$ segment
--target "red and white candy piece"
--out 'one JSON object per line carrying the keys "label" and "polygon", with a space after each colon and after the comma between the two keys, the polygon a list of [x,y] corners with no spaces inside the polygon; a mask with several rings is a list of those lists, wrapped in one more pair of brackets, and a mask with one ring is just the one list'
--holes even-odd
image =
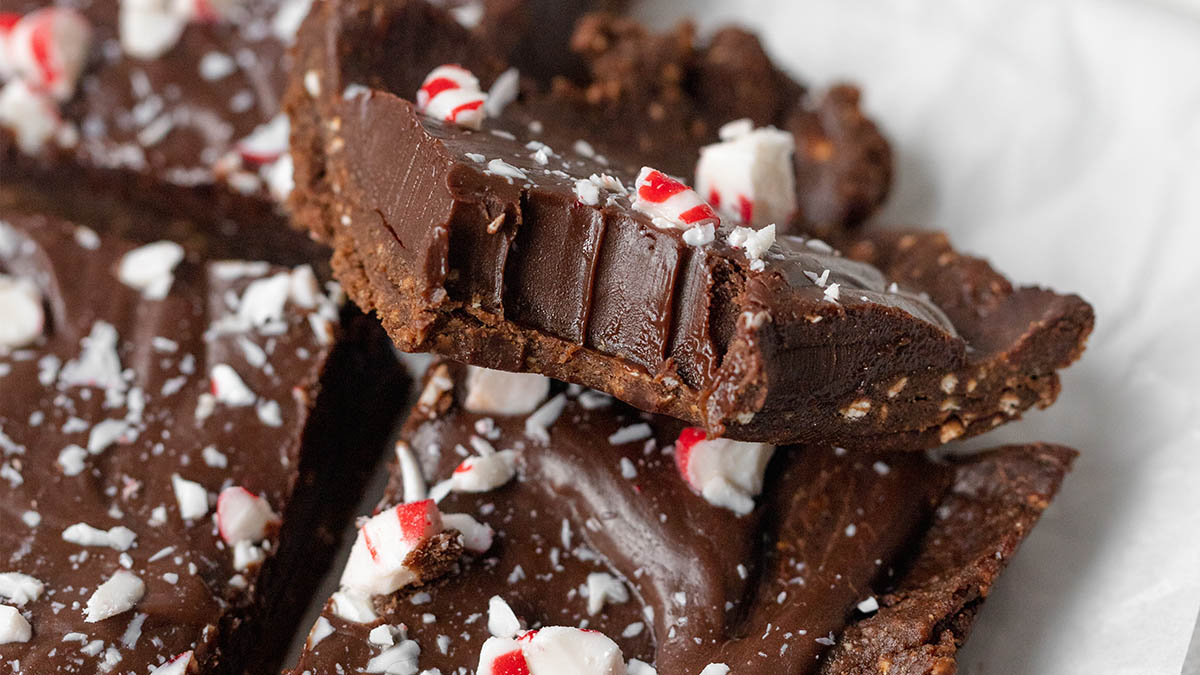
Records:
{"label": "red and white candy piece", "polygon": [[41,335],[44,329],[45,319],[42,294],[31,281],[0,274],[0,351],[24,347],[32,342]]}
{"label": "red and white candy piece", "polygon": [[210,391],[216,402],[235,407],[249,406],[256,402],[257,397],[249,388],[234,369],[230,366],[222,363],[214,365],[210,372]]}
{"label": "red and white candy piece", "polygon": [[13,24],[4,41],[5,52],[1,60],[6,61],[11,76],[22,79],[35,89],[46,92],[59,101],[67,100],[73,96],[85,63],[91,40],[92,30],[89,22],[78,11],[56,6],[39,9],[23,16]]}
{"label": "red and white candy piece", "polygon": [[462,534],[462,540],[464,549],[472,553],[478,554],[483,553],[490,549],[494,540],[494,531],[488,524],[479,522],[469,514],[463,513],[443,514],[443,524],[445,528],[457,530]]}
{"label": "red and white candy piece", "polygon": [[532,413],[546,399],[550,390],[550,381],[548,377],[534,373],[517,373],[471,366],[468,371],[466,382],[467,394],[462,404],[470,412],[493,415],[512,416]]}
{"label": "red and white candy piece", "polygon": [[430,537],[445,530],[441,514],[433,500],[423,500],[393,507],[367,520],[360,528],[340,581],[342,587],[351,591],[371,595],[385,595],[420,580],[419,573],[408,566],[408,557]]}
{"label": "red and white candy piece", "polygon": [[463,460],[454,471],[451,477],[451,489],[455,491],[475,493],[486,492],[504,485],[515,476],[516,451],[504,450],[494,453],[469,457]]}
{"label": "red and white candy piece", "polygon": [[794,156],[795,141],[791,134],[771,127],[754,129],[751,120],[743,119],[724,125],[720,130],[720,142],[703,147],[695,171],[695,181],[698,192],[707,197],[709,203],[722,214],[744,225],[761,225],[786,222],[796,210]]}
{"label": "red and white candy piece", "polygon": [[254,166],[266,165],[279,160],[289,149],[290,124],[286,114],[280,113],[267,122],[256,127],[249,135],[237,142],[236,147],[243,161]]}
{"label": "red and white candy piece", "polygon": [[754,507],[753,497],[761,493],[765,469],[775,449],[773,445],[735,441],[722,438],[708,439],[702,429],[692,427],[682,430],[675,446],[676,466],[687,483],[713,505],[729,509],[740,515],[748,514]]}
{"label": "red and white candy piece", "polygon": [[651,217],[655,225],[662,228],[691,229],[707,225],[718,226],[721,220],[710,205],[704,201],[700,194],[682,182],[650,167],[642,167],[636,179],[634,197],[631,203],[635,209]]}
{"label": "red and white candy piece", "polygon": [[0,91],[0,127],[9,129],[15,137],[17,147],[25,154],[37,154],[48,141],[60,134],[64,129],[57,105],[48,93],[37,89],[22,79],[11,79]]}
{"label": "red and white candy piece", "polygon": [[258,496],[239,486],[231,486],[224,489],[218,497],[216,514],[218,530],[222,539],[228,544],[233,545],[241,541],[256,542],[266,538],[272,528],[278,525],[279,518],[264,498]]}
{"label": "red and white candy piece", "polygon": [[157,667],[151,671],[151,675],[187,675],[195,665],[195,660],[193,651],[189,650],[174,657],[165,663]]}
{"label": "red and white candy piece", "polygon": [[626,670],[622,652],[616,643],[600,632],[569,627],[553,626],[523,633],[517,638],[491,637],[483,644],[477,675],[625,675]]}
{"label": "red and white candy piece", "polygon": [[456,64],[447,64],[438,67],[429,73],[417,93],[417,110],[428,117],[474,129],[480,129],[485,114],[484,105],[488,96],[481,90],[479,80],[468,70]]}

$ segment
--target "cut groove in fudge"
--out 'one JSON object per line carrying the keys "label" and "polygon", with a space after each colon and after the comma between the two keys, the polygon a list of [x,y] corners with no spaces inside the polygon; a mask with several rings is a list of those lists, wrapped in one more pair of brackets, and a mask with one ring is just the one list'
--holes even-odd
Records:
{"label": "cut groove in fudge", "polygon": [[[0,513],[0,572],[27,575],[42,584],[41,593],[25,602],[6,596],[33,628],[30,640],[0,644],[0,659],[27,672],[145,672],[188,652],[196,673],[275,673],[289,637],[331,557],[360,489],[392,432],[408,383],[379,324],[350,308],[341,310],[305,267],[211,260],[168,241],[143,247],[59,218],[0,211],[0,279],[26,284],[44,320],[25,323],[34,329],[0,346],[0,471],[5,482]],[[1,323],[24,321],[23,315],[6,314]]]}
{"label": "cut groove in fudge", "polygon": [[[990,587],[1055,494],[1076,453],[1069,448],[1040,444],[1011,446],[939,463],[919,453],[849,454],[818,445],[778,448],[767,467],[757,506],[745,516],[713,504],[683,481],[677,468],[680,421],[643,414],[597,392],[555,384],[543,409],[559,410],[556,417],[468,412],[461,405],[470,386],[461,365],[434,363],[426,380],[426,395],[405,426],[406,449],[433,495],[467,456],[493,451],[515,451],[516,477],[486,492],[448,491],[438,504],[442,513],[467,513],[496,532],[486,552],[465,555],[459,568],[434,581],[375,600],[380,616],[362,623],[345,619],[329,604],[293,673],[326,672],[335,664],[360,668],[389,648],[373,639],[381,632],[416,643],[416,669],[474,670],[484,641],[512,620],[489,621],[489,600],[497,595],[525,627],[584,626],[614,639],[626,658],[653,664],[659,673],[699,673],[708,663],[725,663],[735,673],[779,673],[954,672],[956,651]],[[403,501],[415,475],[396,465],[380,510]],[[545,439],[528,430],[545,426]]]}

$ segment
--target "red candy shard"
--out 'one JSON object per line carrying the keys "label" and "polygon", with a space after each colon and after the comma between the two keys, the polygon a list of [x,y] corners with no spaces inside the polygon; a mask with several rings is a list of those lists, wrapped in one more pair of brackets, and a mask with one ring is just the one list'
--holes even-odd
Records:
{"label": "red candy shard", "polygon": [[523,653],[519,648],[501,655],[495,658],[492,665],[492,671],[493,675],[531,675],[527,662]]}
{"label": "red candy shard", "polygon": [[706,204],[701,204],[685,211],[680,214],[680,220],[686,224],[692,224],[701,221],[718,218],[710,206]]}
{"label": "red candy shard", "polygon": [[706,434],[703,429],[696,427],[687,427],[681,431],[676,443],[674,456],[678,468],[685,481],[691,483],[688,479],[688,464],[690,460],[691,453],[696,444],[706,439]]}
{"label": "red candy shard", "polygon": [[431,498],[426,500],[398,505],[395,509],[402,533],[407,543],[414,544],[420,541],[433,521],[429,514],[437,508]]}
{"label": "red candy shard", "polygon": [[654,169],[646,175],[645,181],[638,189],[638,196],[642,199],[655,203],[662,203],[672,196],[689,188],[682,183]]}
{"label": "red candy shard", "polygon": [[453,122],[457,121],[459,114],[466,111],[475,110],[479,109],[483,104],[484,100],[477,100],[462,104],[454,108],[447,117],[447,121]]}
{"label": "red candy shard", "polygon": [[447,77],[439,77],[425,83],[420,90],[428,99],[432,99],[440,93],[447,90],[460,88],[459,83]]}

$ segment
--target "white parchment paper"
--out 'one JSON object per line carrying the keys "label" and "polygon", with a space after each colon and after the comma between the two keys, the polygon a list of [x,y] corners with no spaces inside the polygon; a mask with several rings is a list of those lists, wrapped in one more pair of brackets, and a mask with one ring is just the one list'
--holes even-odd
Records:
{"label": "white parchment paper", "polygon": [[1180,673],[1200,601],[1200,2],[1140,0],[693,0],[682,2],[644,1],[638,13],[661,27],[692,14],[703,29],[734,20],[759,31],[776,59],[817,87],[845,78],[863,84],[868,108],[887,131],[897,153],[898,181],[883,220],[946,229],[960,248],[989,258],[1013,279],[1079,293],[1094,304],[1099,319],[1088,353],[1065,377],[1057,405],[971,443],[975,446],[1041,439],[1071,444],[1083,452],[1073,475],[990,597],[961,660],[963,672],[1001,674]]}

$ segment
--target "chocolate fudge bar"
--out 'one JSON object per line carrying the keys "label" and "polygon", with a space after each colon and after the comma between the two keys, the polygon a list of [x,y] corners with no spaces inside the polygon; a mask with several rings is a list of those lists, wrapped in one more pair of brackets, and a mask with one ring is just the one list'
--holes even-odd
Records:
{"label": "chocolate fudge bar", "polygon": [[[178,0],[171,2],[104,0],[56,4],[42,0],[0,0],[0,79],[0,155],[7,181],[22,179],[44,186],[106,190],[194,217],[230,216],[250,223],[270,218],[291,187],[291,161],[287,154],[288,124],[279,107],[291,61],[286,51],[313,0]],[[482,37],[505,35],[505,48],[511,52],[548,8],[521,0],[451,0],[442,4],[463,27]],[[555,20],[570,20],[595,4],[588,0],[573,0],[560,6]]]}
{"label": "chocolate fudge bar", "polygon": [[[335,245],[333,267],[356,304],[376,312],[401,350],[442,354],[467,363],[507,370],[530,370],[606,391],[640,408],[684,419],[725,437],[775,442],[821,442],[877,449],[926,448],[989,429],[1035,404],[1049,404],[1059,390],[1056,372],[1079,356],[1092,324],[1091,308],[1079,298],[1029,289],[1018,291],[979,261],[958,265],[935,281],[921,274],[887,276],[871,265],[843,256],[823,242],[725,222],[693,191],[658,170],[623,167],[590,147],[557,147],[540,140],[562,125],[551,117],[532,117],[519,100],[494,117],[476,115],[451,125],[429,115],[445,87],[467,106],[481,103],[461,98],[504,68],[487,49],[435,9],[418,2],[330,2],[301,27],[298,79],[319,79],[323,94],[315,97],[295,84],[288,94],[300,186],[294,196],[296,219]],[[727,143],[775,143],[771,130],[742,130]],[[954,303],[962,327],[938,306],[935,291]],[[381,55],[349,53],[355,44],[383,45]],[[391,93],[407,88],[417,105]],[[468,69],[438,66],[452,57]],[[958,294],[942,290],[958,279]],[[970,288],[991,288],[986,299]]]}
{"label": "chocolate fudge bar", "polygon": [[[544,377],[434,363],[399,445],[388,490],[375,515],[364,524],[337,593],[311,631],[294,675],[344,671],[514,674],[646,675],[650,673],[952,673],[955,655],[991,586],[1054,495],[1076,453],[1048,444],[1012,446],[941,462],[919,453],[849,453],[825,446],[775,447],[710,438],[678,421],[639,412],[599,392],[552,383]],[[390,524],[411,535],[395,557],[380,536]],[[457,548],[436,542],[447,533],[459,537]],[[431,565],[431,548],[454,562]]]}
{"label": "chocolate fudge bar", "polygon": [[392,432],[407,390],[407,380],[378,324],[351,309],[339,310],[336,289],[322,290],[310,268],[207,259],[171,241],[132,245],[103,231],[49,217],[5,211],[0,215],[0,555],[0,661],[19,673],[276,673],[283,650],[335,548],[359,492]]}

